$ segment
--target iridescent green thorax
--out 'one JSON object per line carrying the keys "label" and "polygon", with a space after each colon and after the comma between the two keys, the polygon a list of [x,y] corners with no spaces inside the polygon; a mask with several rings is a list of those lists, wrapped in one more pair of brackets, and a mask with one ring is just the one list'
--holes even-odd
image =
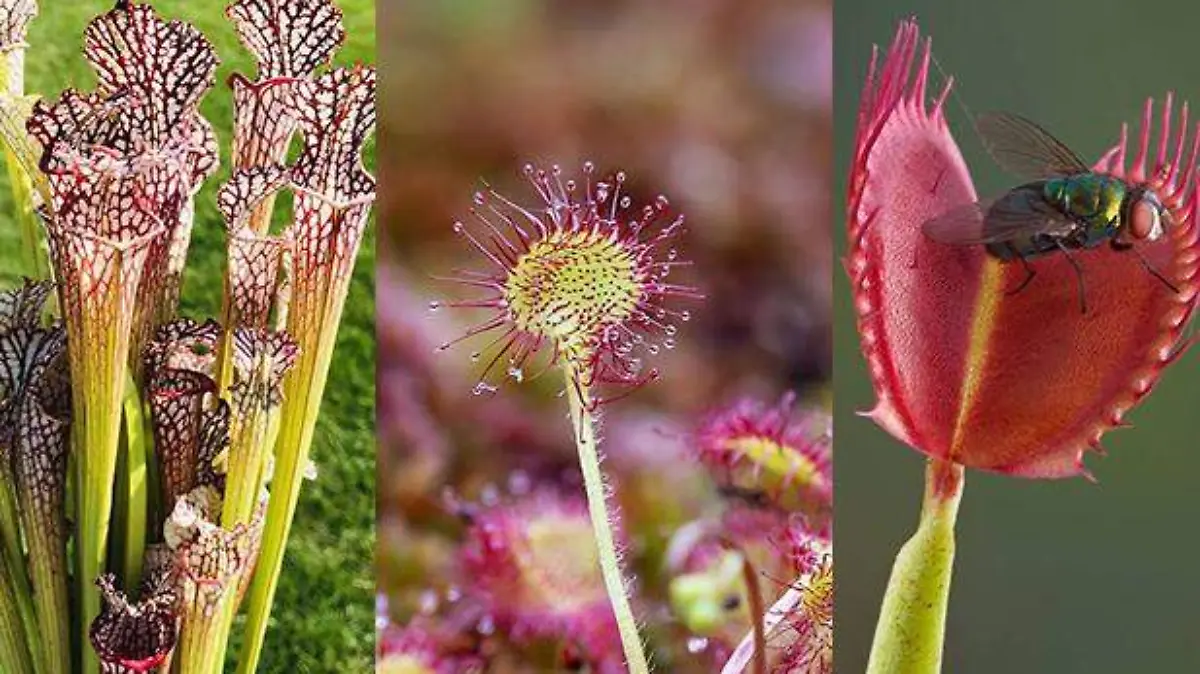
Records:
{"label": "iridescent green thorax", "polygon": [[1122,224],[1123,206],[1129,192],[1129,186],[1120,179],[1095,173],[1087,173],[1047,180],[1044,184],[1043,193],[1048,202],[1087,227],[1088,239],[1106,239],[1114,236]]}

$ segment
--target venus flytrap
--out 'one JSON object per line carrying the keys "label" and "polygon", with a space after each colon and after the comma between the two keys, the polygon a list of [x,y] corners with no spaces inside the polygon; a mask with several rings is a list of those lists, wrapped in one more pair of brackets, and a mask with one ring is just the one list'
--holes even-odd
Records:
{"label": "venus flytrap", "polygon": [[[1090,170],[1151,191],[1168,211],[1170,224],[1159,239],[1139,241],[1133,255],[1106,246],[1067,255],[1046,255],[1031,262],[1038,279],[1022,292],[1013,292],[1026,277],[1022,265],[1002,262],[981,246],[947,246],[925,235],[924,224],[954,208],[978,201],[975,186],[946,120],[951,83],[930,91],[931,43],[921,38],[915,20],[901,22],[890,49],[873,54],[860,105],[847,206],[847,259],[861,344],[878,400],[867,416],[896,439],[927,456],[924,500],[916,532],[898,553],[882,606],[868,667],[872,674],[930,674],[940,671],[954,553],[955,526],[967,467],[1031,480],[1087,476],[1086,452],[1101,452],[1100,439],[1149,394],[1166,367],[1178,358],[1197,295],[1197,157],[1200,152],[1200,134],[1189,128],[1186,104],[1178,115],[1168,94],[1156,126],[1150,99],[1144,109],[1140,135],[1122,128],[1118,141]],[[1087,279],[1087,313],[1081,312],[1077,281]],[[1028,348],[1032,345],[1070,344],[1070,349]],[[1147,265],[1160,274],[1165,284],[1146,272]]]}

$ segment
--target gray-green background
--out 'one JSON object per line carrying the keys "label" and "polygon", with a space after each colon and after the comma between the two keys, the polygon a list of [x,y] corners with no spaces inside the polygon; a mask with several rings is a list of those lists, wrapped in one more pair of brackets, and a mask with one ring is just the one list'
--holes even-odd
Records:
{"label": "gray-green background", "polygon": [[[1088,458],[1100,483],[1029,481],[969,472],[958,528],[958,553],[950,607],[944,671],[953,674],[1190,672],[1200,670],[1200,475],[1200,419],[1196,414],[1200,376],[1200,351],[1171,369],[1149,399],[1129,417],[1136,427],[1107,435],[1108,458]],[[836,0],[835,5],[835,75],[836,183],[842,209],[857,105],[873,42],[886,48],[901,17],[916,15],[942,66],[956,78],[959,97],[974,112],[1004,108],[1036,119],[1087,158],[1094,158],[1115,141],[1122,122],[1139,120],[1144,97],[1172,90],[1200,105],[1200,59],[1194,46],[1200,5],[1179,2],[1061,1]],[[881,597],[895,552],[916,526],[922,483],[922,458],[853,412],[869,407],[874,400],[859,350],[845,275],[838,272],[835,285],[836,497],[838,576],[837,601],[837,672],[863,672]],[[982,195],[1011,186],[965,129],[962,107],[952,101],[949,117]],[[840,213],[835,223],[837,255],[844,252],[844,219]]]}

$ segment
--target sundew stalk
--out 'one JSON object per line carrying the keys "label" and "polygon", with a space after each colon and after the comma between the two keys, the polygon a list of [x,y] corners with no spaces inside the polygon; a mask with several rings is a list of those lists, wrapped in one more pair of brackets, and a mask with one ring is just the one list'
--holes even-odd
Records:
{"label": "sundew stalk", "polygon": [[923,506],[917,532],[904,545],[897,556],[884,598],[867,669],[868,674],[937,674],[941,671],[945,624],[955,549],[954,528],[963,488],[963,467],[934,459],[928,462]]}
{"label": "sundew stalk", "polygon": [[630,602],[627,586],[623,576],[613,530],[613,520],[609,510],[604,478],[601,470],[593,414],[593,405],[586,380],[572,363],[564,363],[570,411],[591,520],[604,582],[617,621],[627,665],[634,674],[649,672],[649,666]]}

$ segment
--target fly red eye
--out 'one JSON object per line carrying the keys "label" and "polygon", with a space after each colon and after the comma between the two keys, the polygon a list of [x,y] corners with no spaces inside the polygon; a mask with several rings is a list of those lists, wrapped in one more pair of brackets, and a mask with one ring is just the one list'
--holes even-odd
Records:
{"label": "fly red eye", "polygon": [[1130,215],[1129,231],[1134,240],[1155,240],[1162,234],[1159,206],[1151,200],[1143,198],[1138,200],[1133,206]]}

